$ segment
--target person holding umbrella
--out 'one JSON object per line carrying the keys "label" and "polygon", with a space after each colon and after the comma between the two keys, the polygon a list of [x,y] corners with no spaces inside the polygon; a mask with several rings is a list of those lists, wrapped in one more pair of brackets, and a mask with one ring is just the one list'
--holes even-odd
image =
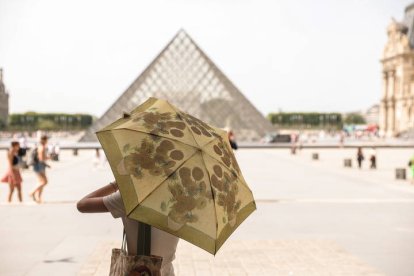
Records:
{"label": "person holding umbrella", "polygon": [[[137,249],[139,226],[139,222],[127,217],[122,199],[118,187],[115,182],[113,182],[87,195],[77,203],[77,209],[82,213],[99,213],[110,212],[114,219],[121,218],[125,229],[127,247],[129,255],[137,255]],[[175,276],[172,262],[175,258],[175,252],[179,239],[176,237],[168,233],[153,227],[151,227],[151,245],[150,254],[162,257],[161,276]]]}
{"label": "person holding umbrella", "polygon": [[[114,217],[123,217],[129,252],[137,248],[138,258],[142,260],[141,264],[159,264],[150,254],[164,257],[162,273],[168,268],[164,267],[172,261],[178,238],[184,239],[212,254],[216,253],[234,231],[256,208],[253,195],[243,177],[230,144],[227,131],[212,126],[180,110],[168,102],[154,98],[151,98],[128,114],[97,132],[97,136],[107,157],[116,181],[109,185],[87,196],[78,203],[78,209],[82,212],[104,212],[109,210]],[[123,251],[115,248],[112,255],[111,272],[118,270],[119,274],[113,273],[109,275],[123,275],[142,267],[132,263],[128,268],[120,267],[131,260]],[[137,225],[132,231],[128,225]],[[151,250],[144,250],[149,243]],[[155,251],[158,245],[162,245],[159,251]]]}

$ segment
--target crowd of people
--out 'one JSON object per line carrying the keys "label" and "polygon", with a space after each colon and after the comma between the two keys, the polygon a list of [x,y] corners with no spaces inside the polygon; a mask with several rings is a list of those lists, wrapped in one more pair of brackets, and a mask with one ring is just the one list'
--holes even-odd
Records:
{"label": "crowd of people", "polygon": [[47,162],[50,157],[47,146],[48,138],[46,135],[42,135],[38,144],[28,155],[28,148],[24,141],[12,141],[9,149],[7,152],[7,171],[0,181],[9,185],[8,202],[11,202],[13,197],[14,191],[17,191],[17,196],[19,201],[22,202],[22,184],[23,180],[21,174],[21,169],[32,167],[34,172],[35,172],[38,180],[38,185],[29,195],[35,202],[39,204],[43,202],[42,197],[43,191],[48,182],[48,180],[45,169],[50,167]]}

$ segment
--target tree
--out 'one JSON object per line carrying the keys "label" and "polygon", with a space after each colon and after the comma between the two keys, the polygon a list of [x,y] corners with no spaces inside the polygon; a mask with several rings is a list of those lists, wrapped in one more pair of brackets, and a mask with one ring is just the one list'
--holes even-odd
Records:
{"label": "tree", "polygon": [[55,113],[44,113],[28,112],[26,113],[19,113],[10,115],[10,121],[9,125],[10,129],[17,130],[35,130],[39,129],[48,130],[75,130],[86,129],[91,125],[93,121],[93,116],[86,114],[77,114]]}
{"label": "tree", "polygon": [[37,125],[38,129],[43,130],[54,130],[58,129],[58,128],[54,122],[50,120],[43,120],[39,122],[38,123]]}
{"label": "tree", "polygon": [[361,114],[355,113],[350,113],[345,116],[344,123],[347,124],[366,124],[366,120],[365,119]]}
{"label": "tree", "polygon": [[280,113],[272,113],[268,114],[268,118],[272,124],[278,127],[296,128],[305,129],[317,128],[328,129],[338,129],[342,128],[342,118],[341,114],[337,113],[328,113],[306,112],[290,112],[286,113],[282,112]]}

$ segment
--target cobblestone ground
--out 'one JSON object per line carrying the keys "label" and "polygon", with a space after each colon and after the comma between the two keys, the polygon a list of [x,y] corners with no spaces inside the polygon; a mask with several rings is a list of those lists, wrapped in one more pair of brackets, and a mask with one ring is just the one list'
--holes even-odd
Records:
{"label": "cobblestone ground", "polygon": [[[291,275],[316,276],[333,275],[344,276],[348,275],[371,276],[378,276],[383,275],[347,252],[334,241],[316,240],[279,240],[245,241],[236,240],[227,242],[215,257],[186,242],[180,242],[178,247],[174,266],[176,275],[194,275],[201,276],[218,275],[222,276],[231,275]],[[78,276],[104,276],[108,275],[110,263],[110,253],[112,248],[119,247],[119,242],[104,242],[98,245],[89,259],[82,268]]]}
{"label": "cobblestone ground", "polygon": [[[174,267],[178,275],[353,275],[373,275],[412,276],[414,269],[414,186],[408,181],[395,181],[395,168],[405,168],[413,151],[405,149],[378,149],[378,170],[370,170],[366,161],[361,169],[343,167],[343,158],[355,158],[355,151],[346,149],[328,150],[317,150],[320,159],[316,161],[311,158],[315,150],[303,150],[293,157],[287,150],[238,150],[236,155],[246,180],[254,194],[258,208],[232,235],[215,257],[185,242],[180,242]],[[51,162],[52,167],[48,172],[50,182],[45,190],[45,204],[39,205],[32,202],[28,195],[36,185],[36,178],[32,170],[23,171],[23,195],[25,202],[9,204],[5,203],[8,190],[8,185],[0,185],[0,276],[33,276],[108,275],[111,248],[119,246],[122,230],[121,220],[115,220],[108,214],[79,214],[76,209],[75,201],[112,180],[113,176],[107,163],[95,164],[94,151],[80,151],[78,156],[72,156],[72,152],[62,151],[60,162]],[[0,173],[5,171],[6,162],[0,162]]]}

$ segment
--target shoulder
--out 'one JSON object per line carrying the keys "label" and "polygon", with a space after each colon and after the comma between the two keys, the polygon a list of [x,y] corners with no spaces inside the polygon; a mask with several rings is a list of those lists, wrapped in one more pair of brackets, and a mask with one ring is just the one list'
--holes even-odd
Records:
{"label": "shoulder", "polygon": [[121,195],[119,191],[116,192],[111,194],[107,196],[103,197],[103,200],[104,204],[113,217],[116,218],[125,216],[125,210],[123,202]]}

